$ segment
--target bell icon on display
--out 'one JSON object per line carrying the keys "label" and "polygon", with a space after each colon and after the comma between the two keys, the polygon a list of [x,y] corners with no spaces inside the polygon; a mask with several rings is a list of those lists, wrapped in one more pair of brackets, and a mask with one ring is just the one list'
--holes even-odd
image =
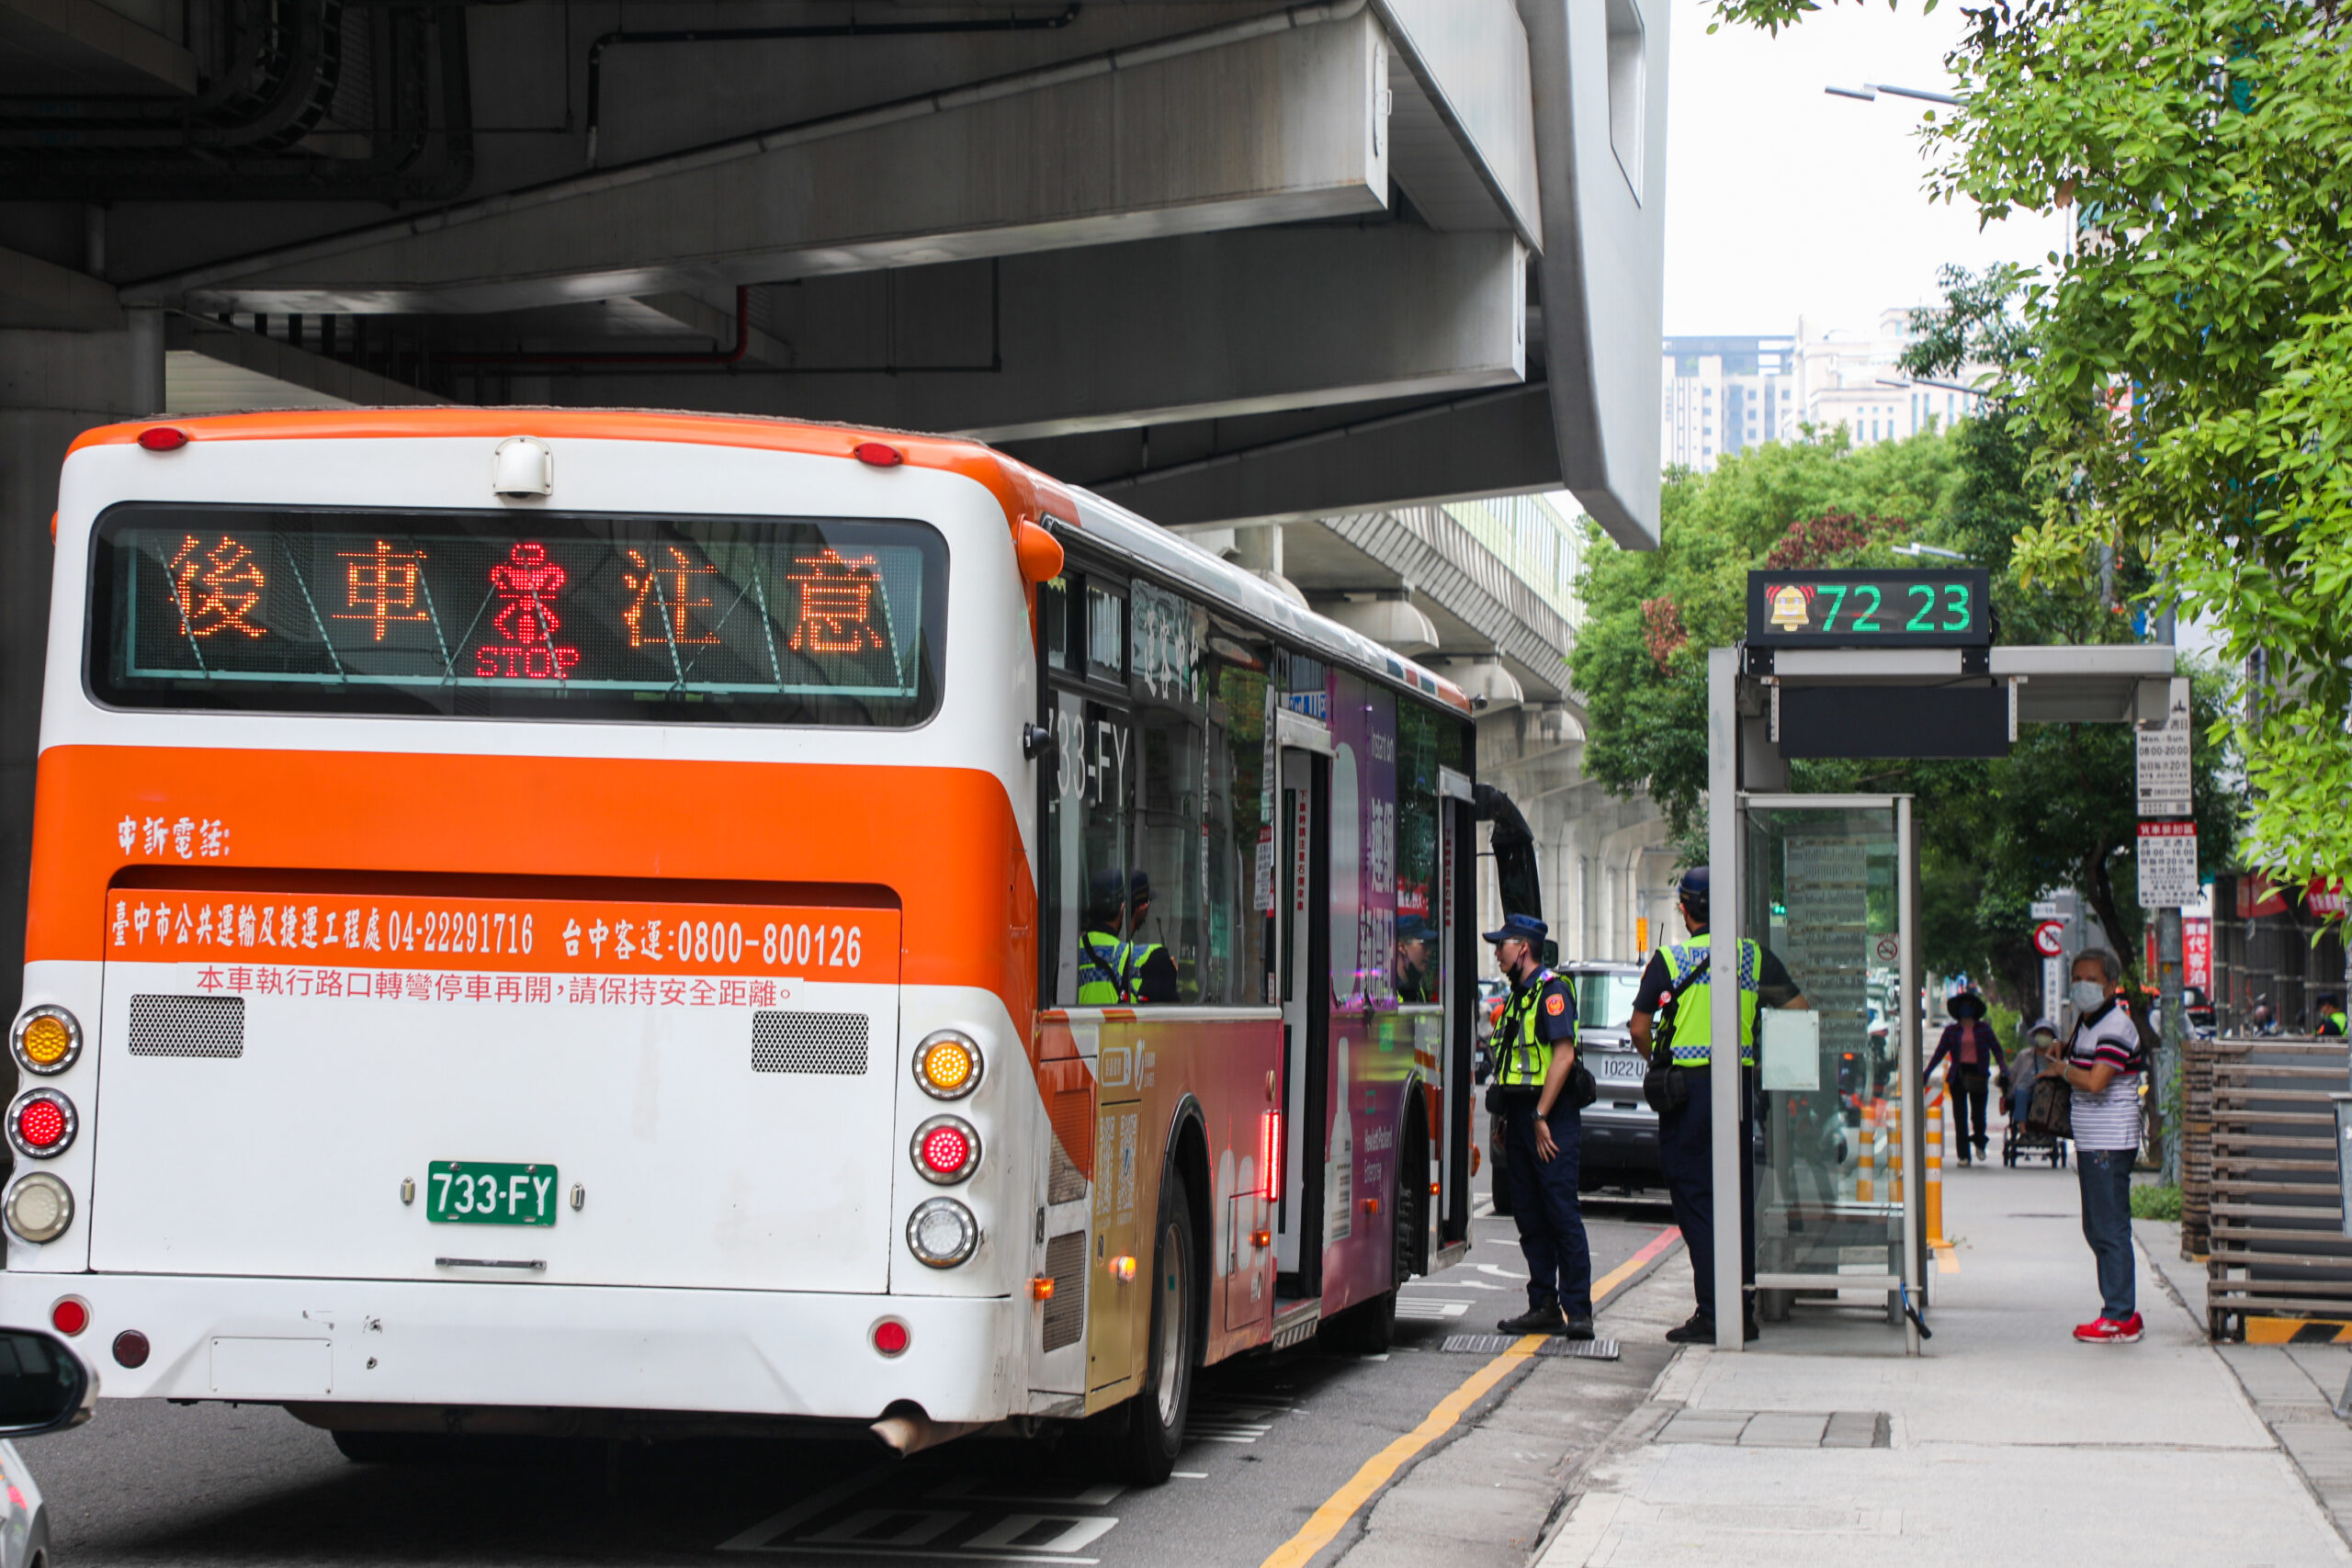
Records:
{"label": "bell icon on display", "polygon": [[1804,629],[1809,618],[1809,595],[1802,585],[1785,584],[1770,592],[1769,617],[1776,627],[1792,632]]}

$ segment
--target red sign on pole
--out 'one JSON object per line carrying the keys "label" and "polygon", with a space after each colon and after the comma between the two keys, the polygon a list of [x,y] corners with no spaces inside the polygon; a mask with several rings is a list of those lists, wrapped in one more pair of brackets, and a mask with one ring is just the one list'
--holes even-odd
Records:
{"label": "red sign on pole", "polygon": [[2192,917],[2183,919],[2184,984],[2197,987],[2211,997],[2212,989],[2212,921],[2208,919]]}
{"label": "red sign on pole", "polygon": [[2314,875],[2308,882],[2305,894],[2305,907],[2314,915],[2340,918],[2346,916],[2347,906],[2346,892],[2339,879]]}
{"label": "red sign on pole", "polygon": [[2048,920],[2037,923],[2032,939],[2036,952],[2046,957],[2059,957],[2064,952],[2064,921]]}

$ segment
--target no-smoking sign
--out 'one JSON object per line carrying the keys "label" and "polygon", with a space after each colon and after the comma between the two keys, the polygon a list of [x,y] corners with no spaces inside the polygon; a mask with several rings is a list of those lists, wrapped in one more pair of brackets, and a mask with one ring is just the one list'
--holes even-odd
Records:
{"label": "no-smoking sign", "polygon": [[2034,930],[2032,940],[2036,951],[2045,957],[2057,957],[2063,953],[2064,923],[2060,921],[2043,921],[2037,924]]}
{"label": "no-smoking sign", "polygon": [[1874,956],[1881,963],[1893,963],[1899,957],[1899,942],[1894,934],[1878,936],[1874,943]]}

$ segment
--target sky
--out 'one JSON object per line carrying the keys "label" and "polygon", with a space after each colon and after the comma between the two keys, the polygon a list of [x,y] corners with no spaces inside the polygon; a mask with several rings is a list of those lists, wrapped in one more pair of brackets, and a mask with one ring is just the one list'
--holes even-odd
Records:
{"label": "sky", "polygon": [[1979,267],[1997,259],[2038,264],[2064,234],[2055,215],[2015,217],[1980,231],[1973,210],[1928,201],[1923,182],[1930,167],[1916,136],[1926,104],[1883,96],[1873,104],[1826,95],[1824,86],[1884,83],[1948,92],[1951,81],[1941,61],[1964,25],[1955,0],[1923,17],[1917,1],[1828,5],[1778,37],[1728,25],[1710,37],[1708,0],[1666,0],[1673,6],[1669,33],[1664,330],[1668,335],[1792,333],[1801,314],[1821,326],[1873,327],[1880,309],[1936,302],[1936,273],[1947,262]]}

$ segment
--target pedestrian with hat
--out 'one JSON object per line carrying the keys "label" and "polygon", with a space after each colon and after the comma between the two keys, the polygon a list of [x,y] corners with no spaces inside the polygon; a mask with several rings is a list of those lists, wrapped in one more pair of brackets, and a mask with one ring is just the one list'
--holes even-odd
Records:
{"label": "pedestrian with hat", "polygon": [[1576,1060],[1576,1005],[1569,986],[1541,961],[1549,929],[1538,917],[1513,913],[1482,939],[1492,944],[1498,968],[1513,987],[1493,1036],[1494,1077],[1488,1091],[1489,1109],[1506,1119],[1505,1165],[1521,1246],[1529,1268],[1528,1311],[1497,1325],[1504,1333],[1561,1335],[1579,1340],[1594,1337],[1590,1253],[1579,1205],[1581,1107],[1593,1098],[1594,1083]]}
{"label": "pedestrian with hat", "polygon": [[1680,879],[1677,903],[1690,939],[1660,948],[1645,969],[1628,1029],[1633,1044],[1659,1063],[1652,1040],[1664,1045],[1667,1063],[1645,1081],[1659,1083],[1659,1160],[1691,1267],[1696,1310],[1692,1317],[1666,1335],[1669,1342],[1712,1344],[1716,1337],[1717,1284],[1714,1276],[1714,1193],[1712,1073],[1718,1068],[1737,1071],[1742,1256],[1741,1302],[1744,1340],[1758,1337],[1753,1304],[1755,1264],[1754,1125],[1759,1007],[1804,1008],[1805,1000],[1780,958],[1749,938],[1739,941],[1735,965],[1738,1000],[1736,1055],[1719,1061],[1713,1037],[1709,867],[1689,867]]}

